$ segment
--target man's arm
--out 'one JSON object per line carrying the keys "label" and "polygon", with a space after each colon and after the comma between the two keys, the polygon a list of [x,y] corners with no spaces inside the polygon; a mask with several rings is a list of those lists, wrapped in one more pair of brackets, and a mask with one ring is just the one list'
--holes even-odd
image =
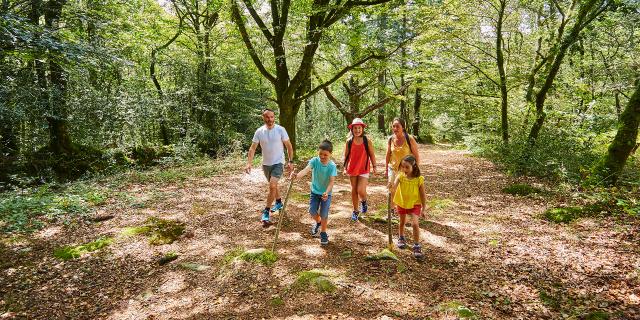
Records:
{"label": "man's arm", "polygon": [[290,140],[286,140],[282,142],[285,146],[287,150],[288,161],[287,164],[288,169],[291,170],[293,169],[293,161],[294,157],[292,144],[291,144]]}
{"label": "man's arm", "polygon": [[248,152],[248,159],[247,164],[245,168],[245,172],[248,173],[250,172],[252,165],[252,164],[256,149],[257,149],[258,143],[252,142]]}

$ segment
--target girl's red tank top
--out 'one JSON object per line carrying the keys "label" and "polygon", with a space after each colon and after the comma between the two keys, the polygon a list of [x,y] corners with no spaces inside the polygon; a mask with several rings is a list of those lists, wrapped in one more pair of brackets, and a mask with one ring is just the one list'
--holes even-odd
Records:
{"label": "girl's red tank top", "polygon": [[364,145],[364,141],[360,144],[356,144],[354,140],[351,145],[351,149],[349,155],[348,163],[347,168],[347,174],[351,176],[356,176],[369,173],[368,158]]}

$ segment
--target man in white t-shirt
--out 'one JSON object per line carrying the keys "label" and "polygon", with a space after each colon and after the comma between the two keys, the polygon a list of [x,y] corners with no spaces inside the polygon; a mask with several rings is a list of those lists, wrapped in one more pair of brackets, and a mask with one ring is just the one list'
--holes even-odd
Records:
{"label": "man in white t-shirt", "polygon": [[[245,169],[246,173],[250,172],[253,160],[257,146],[260,145],[262,152],[262,168],[269,185],[269,190],[267,198],[266,206],[262,211],[261,221],[264,227],[270,226],[270,212],[279,211],[283,206],[278,187],[278,180],[282,177],[283,173],[285,159],[284,154],[284,147],[286,147],[288,157],[287,168],[290,172],[293,166],[293,148],[288,135],[284,127],[275,124],[275,112],[269,109],[264,109],[262,113],[263,120],[265,124],[256,130],[248,154],[248,162]],[[271,206],[275,199],[275,205]]]}

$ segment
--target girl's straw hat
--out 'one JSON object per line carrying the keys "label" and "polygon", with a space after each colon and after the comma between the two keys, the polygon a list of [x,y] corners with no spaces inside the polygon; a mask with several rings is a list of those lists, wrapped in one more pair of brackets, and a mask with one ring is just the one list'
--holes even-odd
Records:
{"label": "girl's straw hat", "polygon": [[360,125],[366,128],[367,126],[363,121],[361,118],[357,118],[353,119],[352,123],[348,125],[348,128],[351,130],[353,126]]}

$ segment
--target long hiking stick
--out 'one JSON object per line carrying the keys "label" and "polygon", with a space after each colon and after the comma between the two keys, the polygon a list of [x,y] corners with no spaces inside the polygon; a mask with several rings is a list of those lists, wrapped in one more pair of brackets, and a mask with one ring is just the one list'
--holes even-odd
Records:
{"label": "long hiking stick", "polygon": [[391,214],[392,210],[391,205],[391,193],[389,192],[388,191],[387,196],[388,218],[387,220],[388,238],[389,247],[391,248],[393,243],[392,242],[392,227]]}
{"label": "long hiking stick", "polygon": [[285,197],[282,208],[280,211],[280,216],[277,223],[275,237],[272,248],[272,252],[276,253],[276,247],[280,229],[283,219],[284,221],[285,215],[285,211],[287,204],[289,196],[293,183],[294,179],[291,179]]}

